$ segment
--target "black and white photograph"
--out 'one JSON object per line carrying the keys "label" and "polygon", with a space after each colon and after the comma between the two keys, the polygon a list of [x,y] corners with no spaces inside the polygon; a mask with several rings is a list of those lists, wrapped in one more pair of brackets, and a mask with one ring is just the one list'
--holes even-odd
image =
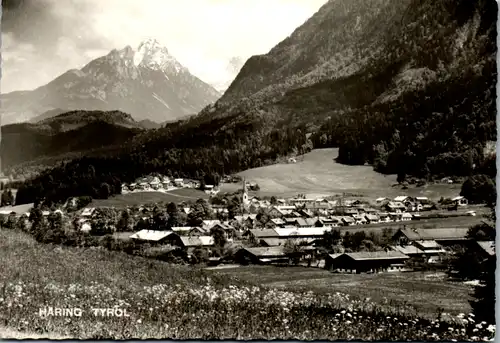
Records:
{"label": "black and white photograph", "polygon": [[497,81],[497,2],[493,0],[1,0],[0,159],[0,339],[75,340],[226,340],[494,342],[495,336]]}

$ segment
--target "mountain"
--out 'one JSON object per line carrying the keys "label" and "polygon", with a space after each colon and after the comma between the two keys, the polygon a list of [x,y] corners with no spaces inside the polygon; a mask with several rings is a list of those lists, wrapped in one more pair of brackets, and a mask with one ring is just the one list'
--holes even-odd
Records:
{"label": "mountain", "polygon": [[108,112],[96,111],[72,111],[41,120],[36,123],[23,123],[6,125],[1,127],[2,133],[2,139],[0,150],[3,168],[8,168],[18,164],[48,157],[55,157],[69,153],[82,152],[114,146],[120,146],[145,129],[143,124],[135,121],[129,114],[117,111]]}
{"label": "mountain", "polygon": [[482,157],[486,142],[496,140],[496,120],[495,91],[497,77],[496,66],[496,1],[487,0],[330,0],[312,17],[266,54],[249,58],[229,88],[216,103],[205,107],[198,115],[179,122],[167,124],[164,128],[136,136],[132,145],[107,156],[75,161],[46,173],[27,183],[18,195],[23,202],[45,195],[40,189],[49,189],[50,177],[64,185],[72,185],[77,180],[88,180],[89,164],[96,170],[91,186],[67,186],[65,193],[49,195],[53,201],[65,200],[64,196],[91,193],[103,183],[113,183],[113,177],[127,182],[142,174],[158,171],[182,177],[204,178],[206,182],[216,180],[218,176],[273,163],[276,159],[306,152],[312,148],[339,147],[339,162],[347,164],[371,164],[379,172],[400,174],[400,181],[407,175],[431,179],[455,175],[470,175],[486,168],[492,162]]}
{"label": "mountain", "polygon": [[169,53],[167,48],[160,45],[156,40],[148,39],[140,44],[134,51],[129,45],[121,50],[112,50],[108,55],[95,59],[82,68],[68,71],[47,84],[32,91],[17,91],[1,95],[2,107],[0,112],[3,125],[16,122],[27,121],[43,113],[57,109],[72,110],[99,110],[106,111],[119,110],[131,114],[137,120],[147,119],[157,122],[181,118],[186,115],[196,113],[205,106],[217,100],[220,95],[214,88],[194,76]]}
{"label": "mountain", "polygon": [[226,91],[237,75],[245,62],[243,58],[238,56],[234,56],[228,60],[226,65],[223,67],[219,73],[219,80],[212,83],[215,89],[222,93]]}

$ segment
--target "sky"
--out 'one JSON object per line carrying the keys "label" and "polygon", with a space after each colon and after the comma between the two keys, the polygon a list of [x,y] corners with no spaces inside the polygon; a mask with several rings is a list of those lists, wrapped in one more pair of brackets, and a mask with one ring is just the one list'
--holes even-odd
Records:
{"label": "sky", "polygon": [[45,84],[69,69],[80,68],[95,58],[105,55],[113,49],[121,49],[128,45],[135,49],[143,39],[154,38],[167,47],[171,55],[203,81],[213,84],[223,81],[229,60],[234,57],[246,59],[253,55],[267,53],[271,48],[284,39],[316,12],[328,0],[2,0],[1,48],[2,54],[2,75],[0,92],[5,93],[17,90],[30,90]]}

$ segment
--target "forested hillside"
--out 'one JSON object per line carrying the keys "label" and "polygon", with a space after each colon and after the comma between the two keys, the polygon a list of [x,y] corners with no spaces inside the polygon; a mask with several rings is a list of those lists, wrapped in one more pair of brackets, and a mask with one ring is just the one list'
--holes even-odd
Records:
{"label": "forested hillside", "polygon": [[106,112],[98,111],[72,111],[45,119],[33,124],[25,123],[2,126],[2,141],[0,149],[3,168],[8,168],[21,163],[47,157],[54,157],[68,153],[82,152],[105,147],[121,146],[133,137],[144,130],[140,124],[133,120],[130,115],[117,111]]}
{"label": "forested hillside", "polygon": [[[226,174],[272,162],[278,157],[307,151],[313,147],[340,147],[339,162],[354,164],[372,163],[377,171],[428,177],[447,175],[466,175],[484,166],[482,149],[487,141],[495,140],[496,28],[497,7],[494,0],[407,0],[375,0],[371,1],[331,0],[302,26],[265,56],[251,58],[221,100],[214,105],[208,106],[198,115],[182,122],[172,123],[154,132],[134,137],[133,144],[108,157],[76,160],[30,181],[19,191],[18,202],[23,203],[47,196],[54,200],[61,200],[70,195],[99,194],[99,188],[131,180],[140,175],[154,171],[172,175],[199,177],[208,174]],[[309,140],[306,133],[313,133]]]}

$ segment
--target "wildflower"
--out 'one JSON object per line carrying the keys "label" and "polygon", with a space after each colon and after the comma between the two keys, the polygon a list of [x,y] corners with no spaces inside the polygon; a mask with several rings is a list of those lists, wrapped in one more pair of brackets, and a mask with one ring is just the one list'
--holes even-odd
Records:
{"label": "wildflower", "polygon": [[491,325],[491,324],[485,329],[489,331],[489,332],[493,332],[491,333],[495,332],[496,328],[495,325]]}
{"label": "wildflower", "polygon": [[138,324],[141,324],[142,322],[141,318],[140,320],[139,318],[137,321]]}

